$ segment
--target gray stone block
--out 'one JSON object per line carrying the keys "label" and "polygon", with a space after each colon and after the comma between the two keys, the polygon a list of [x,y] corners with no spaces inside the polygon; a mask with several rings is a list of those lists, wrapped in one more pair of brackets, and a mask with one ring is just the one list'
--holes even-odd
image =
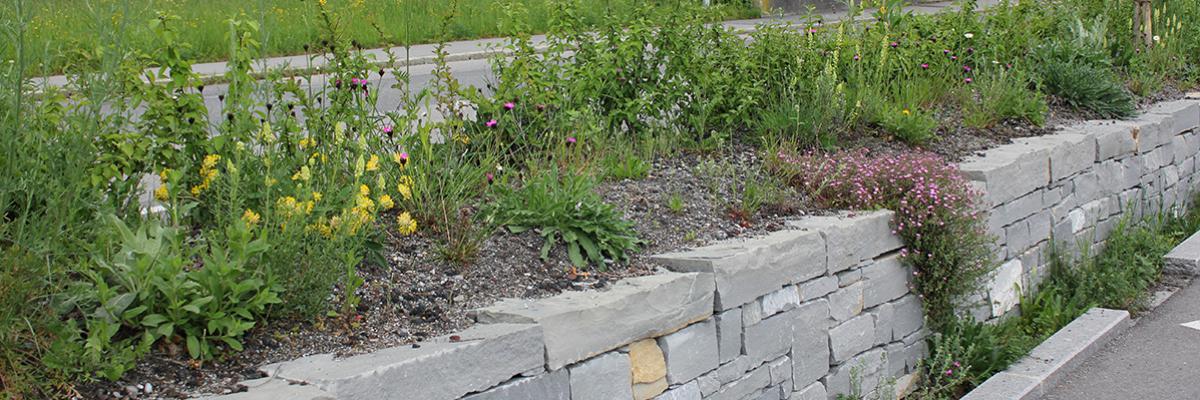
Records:
{"label": "gray stone block", "polygon": [[836,273],[839,287],[845,287],[861,281],[863,276],[862,274],[861,265],[858,266],[861,268],[857,268],[846,270]]}
{"label": "gray stone block", "polygon": [[824,386],[821,382],[815,382],[792,394],[789,400],[825,400],[829,397]]}
{"label": "gray stone block", "polygon": [[[778,386],[786,382],[790,383],[793,377],[792,364],[789,356],[785,355],[767,363],[771,374],[771,385]],[[788,388],[787,392],[791,392],[791,388]]]}
{"label": "gray stone block", "polygon": [[742,353],[742,308],[735,308],[716,315],[719,353],[719,363],[723,364],[733,360]]}
{"label": "gray stone block", "polygon": [[818,300],[803,305],[795,311],[797,322],[793,330],[791,359],[793,364],[793,384],[799,387],[807,385],[818,380],[829,372],[830,362],[830,349],[828,329],[833,322],[829,315],[828,301]]}
{"label": "gray stone block", "polygon": [[984,203],[989,206],[1000,205],[1045,186],[1050,183],[1049,148],[1033,147],[1029,144],[1015,143],[986,150],[982,156],[971,157],[959,164],[960,171],[971,180],[984,182]]}
{"label": "gray stone block", "polygon": [[929,354],[928,345],[926,341],[922,339],[912,344],[904,346],[903,352],[901,354],[908,371],[913,372],[917,372],[921,360],[925,359]]}
{"label": "gray stone block", "polygon": [[1036,190],[1011,201],[993,210],[996,220],[994,223],[1005,226],[1039,212],[1045,208],[1043,199],[1044,195],[1044,191],[1040,190]]}
{"label": "gray stone block", "polygon": [[870,315],[861,315],[845,322],[829,330],[831,352],[833,360],[840,363],[874,346],[875,342],[875,334],[874,317]]}
{"label": "gray stone block", "polygon": [[898,237],[892,233],[892,221],[895,213],[888,211],[875,211],[864,213],[843,213],[833,216],[815,216],[787,222],[787,226],[818,232],[824,237],[827,245],[828,267],[829,274],[833,274],[852,267],[862,261],[872,259],[880,255],[901,248],[903,244]]}
{"label": "gray stone block", "polygon": [[[694,381],[668,390],[662,394],[654,398],[654,400],[702,400],[702,394],[698,382]],[[528,400],[534,400],[532,397]]]}
{"label": "gray stone block", "polygon": [[1124,157],[1134,154],[1137,149],[1137,142],[1134,136],[1132,124],[1123,122],[1101,121],[1086,122],[1076,127],[1087,132],[1095,138],[1097,150],[1095,162],[1101,162]]}
{"label": "gray stone block", "polygon": [[312,385],[294,384],[283,379],[263,378],[239,383],[247,387],[248,391],[224,395],[201,398],[207,400],[274,400],[278,399],[301,400],[335,400],[336,398],[330,393],[323,391]]}
{"label": "gray stone block", "polygon": [[883,303],[897,299],[908,293],[911,273],[907,267],[903,265],[898,255],[890,255],[877,260],[871,265],[863,268],[865,280],[864,295],[864,308],[870,308]]}
{"label": "gray stone block", "polygon": [[1096,147],[1094,139],[1090,136],[1078,131],[1069,130],[1063,133],[1019,139],[1015,142],[1024,142],[1035,148],[1050,148],[1050,181],[1057,181],[1066,178],[1089,168],[1096,160]]}
{"label": "gray stone block", "polygon": [[700,377],[695,381],[700,389],[702,397],[707,397],[718,391],[722,385],[722,384],[716,377],[715,373],[711,373]]}
{"label": "gray stone block", "polygon": [[[425,343],[419,348],[408,346],[395,347],[338,360],[331,354],[309,356],[292,361],[264,366],[259,369],[270,376],[297,382],[307,382],[339,398],[356,398],[422,400],[453,400],[467,394],[487,389],[526,371],[541,367],[544,361],[542,329],[536,325],[496,324],[492,325],[477,325],[457,334],[459,340],[452,342],[448,336],[436,338]],[[453,375],[456,379],[443,379]]]}
{"label": "gray stone block", "polygon": [[893,334],[895,315],[894,306],[890,303],[885,303],[874,308],[870,313],[875,319],[875,323],[874,344],[878,345],[887,344],[893,340]]}
{"label": "gray stone block", "polygon": [[836,321],[844,321],[860,314],[865,307],[864,291],[865,285],[862,281],[838,290],[828,296],[830,312],[830,314]]}
{"label": "gray stone block", "polygon": [[655,337],[709,317],[713,312],[713,280],[711,274],[681,273],[666,273],[621,280],[605,291],[568,292],[545,299],[506,299],[489,307],[476,311],[476,319],[482,323],[504,322],[537,323],[545,332],[546,366],[552,370],[615,349],[641,339]]}
{"label": "gray stone block", "polygon": [[893,336],[895,338],[906,337],[920,329],[924,326],[924,316],[922,307],[919,299],[914,295],[908,295],[894,303],[895,313]]}
{"label": "gray stone block", "polygon": [[809,301],[826,296],[839,288],[839,284],[837,278],[832,276],[825,276],[803,283],[799,285],[799,290],[802,301]]}
{"label": "gray stone block", "polygon": [[1138,144],[1138,153],[1145,153],[1169,142],[1170,138],[1176,134],[1170,132],[1174,124],[1173,115],[1146,113],[1128,121],[1134,125],[1134,134]]}
{"label": "gray stone block", "polygon": [[763,314],[760,300],[755,300],[740,307],[742,310],[742,323],[743,327],[754,325],[760,322],[763,318]]}
{"label": "gray stone block", "polygon": [[1166,135],[1177,135],[1200,127],[1200,102],[1188,99],[1189,100],[1180,100],[1161,102],[1151,107],[1148,112],[1154,114],[1161,114],[1171,116],[1171,124],[1163,127]]}
{"label": "gray stone block", "polygon": [[753,394],[757,393],[770,385],[770,372],[768,366],[763,365],[747,374],[741,378],[724,385],[715,393],[705,398],[705,400],[741,400]]}
{"label": "gray stone block", "polygon": [[1164,258],[1164,273],[1181,275],[1186,276],[1200,276],[1200,232],[1197,232],[1172,249]]}
{"label": "gray stone block", "polygon": [[887,365],[884,371],[884,377],[898,377],[904,375],[907,369],[903,343],[897,342],[886,344],[884,348]]}
{"label": "gray stone block", "polygon": [[631,367],[629,355],[618,352],[610,352],[569,367],[571,400],[620,400],[633,399]]}
{"label": "gray stone block", "polygon": [[789,285],[779,290],[766,294],[761,300],[762,313],[764,317],[770,316],[793,309],[799,305],[801,301],[797,286],[793,285]]}
{"label": "gray stone block", "polygon": [[856,356],[835,368],[831,374],[824,378],[824,383],[830,395],[851,393],[851,375],[857,375],[863,394],[875,389],[881,381],[885,364],[885,353],[883,349],[877,348]]}
{"label": "gray stone block", "polygon": [[722,311],[743,305],[789,284],[799,283],[824,274],[826,268],[825,245],[824,240],[819,233],[794,230],[776,231],[762,237],[724,242],[690,251],[660,255],[652,258],[672,270],[684,272],[712,272],[715,280],[717,310]]}
{"label": "gray stone block", "polygon": [[525,400],[529,399],[550,400],[571,400],[571,395],[569,374],[567,369],[562,369],[552,372],[531,377],[523,377],[517,378],[484,392],[465,397],[461,400]]}
{"label": "gray stone block", "polygon": [[697,377],[718,367],[719,363],[717,327],[717,322],[709,320],[691,325],[677,332],[658,338],[658,343],[662,350],[666,361],[668,383],[672,385],[690,381]]}
{"label": "gray stone block", "polygon": [[776,358],[787,353],[792,348],[792,337],[793,327],[796,323],[796,314],[794,310],[767,318],[757,324],[744,328],[744,348],[751,365],[756,365]]}

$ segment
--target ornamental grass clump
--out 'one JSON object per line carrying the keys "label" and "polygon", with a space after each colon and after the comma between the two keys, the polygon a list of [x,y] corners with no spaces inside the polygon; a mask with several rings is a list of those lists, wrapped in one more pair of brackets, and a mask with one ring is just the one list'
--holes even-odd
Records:
{"label": "ornamental grass clump", "polygon": [[894,230],[907,245],[901,251],[903,259],[913,268],[915,290],[922,299],[931,322],[937,327],[953,320],[955,307],[974,293],[991,270],[990,247],[991,239],[985,229],[984,216],[975,206],[976,193],[956,168],[937,155],[926,152],[878,154],[857,150],[822,154],[779,154],[777,166],[792,184],[811,196],[817,205],[830,208],[853,209],[890,209],[896,212]]}

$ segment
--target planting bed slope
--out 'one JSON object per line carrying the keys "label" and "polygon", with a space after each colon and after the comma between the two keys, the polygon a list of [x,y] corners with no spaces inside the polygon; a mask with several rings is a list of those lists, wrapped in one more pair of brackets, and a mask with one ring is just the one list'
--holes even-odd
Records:
{"label": "planting bed slope", "polygon": [[[898,259],[899,240],[891,231],[889,210],[804,218],[789,223],[790,229],[656,257],[670,272],[620,281],[605,291],[572,292],[541,300],[506,300],[476,312],[480,324],[458,334],[440,337],[417,346],[395,348],[339,360],[325,354],[262,367],[268,378],[248,383],[249,390],[222,399],[270,398],[288,389],[293,398],[468,399],[825,399],[849,392],[852,369],[866,390],[893,376],[899,393],[912,387],[916,362],[927,353],[920,300],[908,291],[911,274]],[[1200,101],[1182,100],[1157,104],[1131,121],[1093,121],[1067,126],[1058,134],[1014,141],[965,160],[959,167],[984,194],[991,232],[998,237],[996,256],[1004,262],[973,312],[981,319],[1000,317],[1016,306],[1018,288],[1035,284],[1044,274],[1050,240],[1102,243],[1120,216],[1138,217],[1147,211],[1183,203],[1200,183],[1195,159],[1200,147]]]}

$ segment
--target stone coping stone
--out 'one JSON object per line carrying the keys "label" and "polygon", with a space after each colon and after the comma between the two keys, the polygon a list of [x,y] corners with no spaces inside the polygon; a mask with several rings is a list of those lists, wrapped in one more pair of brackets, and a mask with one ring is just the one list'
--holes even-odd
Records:
{"label": "stone coping stone", "polygon": [[503,323],[534,323],[541,327],[545,335],[545,364],[551,370],[558,370],[566,366],[643,339],[652,338],[676,331],[692,323],[701,321],[713,315],[714,279],[709,273],[667,273],[620,280],[604,291],[568,292],[544,299],[505,299],[491,306],[473,312],[475,319],[482,324]]}
{"label": "stone coping stone", "polygon": [[899,237],[893,233],[892,222],[894,218],[894,212],[885,210],[879,211],[855,212],[843,212],[829,216],[814,216],[786,222],[789,227],[820,232],[825,239],[828,271],[831,275],[855,266],[861,262],[901,248],[903,244]]}
{"label": "stone coping stone", "polygon": [[1164,257],[1164,272],[1170,274],[1175,274],[1187,276],[1200,276],[1200,232],[1196,232],[1174,248]]}
{"label": "stone coping stone", "polygon": [[262,378],[253,380],[241,382],[240,385],[248,387],[247,391],[225,395],[200,398],[207,400],[275,400],[279,399],[300,400],[336,400],[332,395],[311,385],[295,384],[282,379],[270,378]]}
{"label": "stone coping stone", "polygon": [[1036,347],[1026,356],[1003,372],[993,376],[965,396],[962,400],[1035,400],[1057,385],[1060,380],[1132,324],[1128,311],[1092,308]]}
{"label": "stone coping stone", "polygon": [[692,250],[658,255],[651,258],[671,271],[712,273],[715,280],[716,299],[715,306],[718,312],[728,310],[751,302],[762,296],[780,289],[787,285],[798,283],[823,275],[826,270],[826,244],[820,233],[800,230],[781,230],[759,237],[726,241]]}
{"label": "stone coping stone", "polygon": [[314,355],[287,362],[263,366],[259,369],[270,376],[294,382],[305,382],[339,398],[356,399],[435,400],[453,400],[470,393],[482,391],[495,386],[527,371],[542,368],[544,360],[542,327],[526,324],[475,325],[453,336],[442,336],[415,346],[400,346],[338,360],[331,354]]}
{"label": "stone coping stone", "polygon": [[1049,185],[1051,179],[1050,170],[1050,152],[1055,147],[1054,143],[1033,141],[1026,141],[1004,145],[989,149],[976,156],[969,157],[957,165],[961,171],[970,181],[982,182],[984,206],[990,208],[1000,205]]}
{"label": "stone coping stone", "polygon": [[1148,113],[1168,115],[1172,117],[1170,126],[1164,126],[1164,133],[1168,136],[1174,136],[1193,129],[1200,128],[1200,101],[1185,99],[1183,100],[1168,101],[1158,103],[1149,108]]}

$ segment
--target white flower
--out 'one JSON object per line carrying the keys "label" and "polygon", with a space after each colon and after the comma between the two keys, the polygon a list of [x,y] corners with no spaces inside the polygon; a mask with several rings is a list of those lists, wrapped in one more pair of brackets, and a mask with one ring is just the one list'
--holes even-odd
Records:
{"label": "white flower", "polygon": [[1154,42],[1159,42],[1161,39],[1162,38],[1158,35],[1154,35],[1152,39],[1153,39]]}
{"label": "white flower", "polygon": [[964,34],[964,36],[965,38],[970,39],[974,37],[974,34],[972,33],[968,33]]}

